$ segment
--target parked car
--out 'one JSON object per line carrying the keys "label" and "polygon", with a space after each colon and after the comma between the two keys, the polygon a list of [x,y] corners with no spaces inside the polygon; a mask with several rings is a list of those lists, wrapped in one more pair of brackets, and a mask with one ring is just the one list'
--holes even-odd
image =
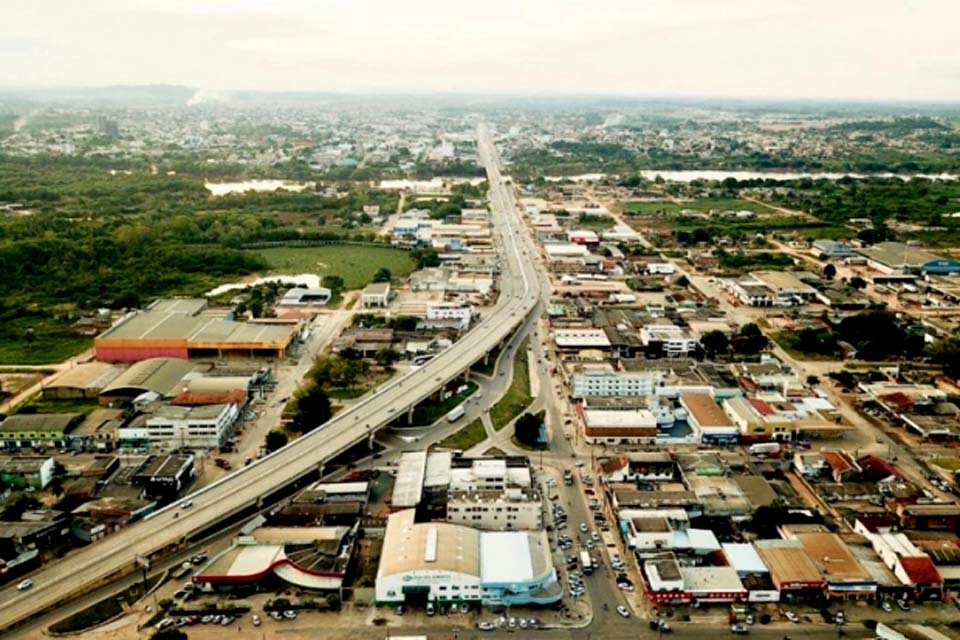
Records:
{"label": "parked car", "polygon": [[883,611],[889,613],[893,611],[893,606],[887,601],[881,601],[880,606]]}
{"label": "parked car", "polygon": [[260,626],[261,624],[261,619],[258,614],[254,614],[252,617],[252,622],[254,626]]}
{"label": "parked car", "polygon": [[481,621],[477,623],[477,628],[482,631],[491,631],[496,628],[496,624],[486,621]]}
{"label": "parked car", "polygon": [[31,579],[25,579],[18,584],[17,589],[20,591],[24,591],[32,587],[33,583]]}
{"label": "parked car", "polygon": [[907,612],[911,610],[909,603],[905,600],[899,598],[896,602],[897,606],[903,611]]}
{"label": "parked car", "polygon": [[436,612],[435,606],[432,602],[428,602],[426,606],[426,612],[428,616],[433,616]]}
{"label": "parked car", "polygon": [[283,612],[283,617],[287,619],[292,620],[297,618],[297,614],[296,611],[291,610],[287,610]]}
{"label": "parked car", "polygon": [[737,634],[749,634],[749,628],[745,625],[741,623],[737,623],[732,625],[731,625],[730,629],[732,633]]}
{"label": "parked car", "polygon": [[630,614],[628,610],[625,606],[621,605],[618,605],[616,610],[621,616],[625,618],[629,618]]}
{"label": "parked car", "polygon": [[798,615],[793,612],[787,610],[784,614],[786,618],[790,621],[794,623],[796,623],[800,622],[800,619]]}
{"label": "parked car", "polygon": [[273,619],[277,621],[282,621],[284,618],[282,614],[277,611],[273,611],[269,614],[272,619]]}

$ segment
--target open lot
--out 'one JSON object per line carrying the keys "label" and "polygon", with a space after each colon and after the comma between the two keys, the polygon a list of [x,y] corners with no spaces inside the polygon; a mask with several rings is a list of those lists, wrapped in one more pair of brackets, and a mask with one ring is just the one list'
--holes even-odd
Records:
{"label": "open lot", "polygon": [[409,274],[415,266],[408,252],[387,247],[377,247],[357,245],[327,245],[314,247],[279,247],[256,250],[256,252],[266,260],[272,273],[296,274],[305,273],[315,273],[322,277],[328,275],[337,275],[343,278],[347,289],[361,288],[370,282],[379,268],[388,268],[394,277],[403,277]]}

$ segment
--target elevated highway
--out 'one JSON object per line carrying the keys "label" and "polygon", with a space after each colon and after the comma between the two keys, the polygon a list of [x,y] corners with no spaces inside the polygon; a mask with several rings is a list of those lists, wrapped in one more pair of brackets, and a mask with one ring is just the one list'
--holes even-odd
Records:
{"label": "elevated highway", "polygon": [[8,629],[108,581],[136,570],[136,557],[151,558],[180,546],[207,531],[218,522],[260,504],[280,490],[316,473],[324,464],[359,443],[438,390],[449,381],[465,374],[472,365],[503,344],[538,305],[540,295],[534,263],[526,257],[525,236],[512,195],[501,176],[499,157],[485,127],[479,127],[479,151],[488,176],[493,224],[500,249],[500,300],[485,320],[452,346],[419,369],[381,387],[372,397],[341,413],[322,426],[277,451],[188,496],[194,506],[184,510],[179,502],[45,567],[30,576],[35,586],[20,593],[13,585],[0,592],[0,630]]}

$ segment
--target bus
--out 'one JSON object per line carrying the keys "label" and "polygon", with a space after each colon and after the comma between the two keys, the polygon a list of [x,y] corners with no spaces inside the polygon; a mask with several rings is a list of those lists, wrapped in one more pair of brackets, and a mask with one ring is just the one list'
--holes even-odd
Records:
{"label": "bus", "polygon": [[593,568],[591,557],[587,550],[582,550],[580,553],[580,558],[583,574],[592,574]]}

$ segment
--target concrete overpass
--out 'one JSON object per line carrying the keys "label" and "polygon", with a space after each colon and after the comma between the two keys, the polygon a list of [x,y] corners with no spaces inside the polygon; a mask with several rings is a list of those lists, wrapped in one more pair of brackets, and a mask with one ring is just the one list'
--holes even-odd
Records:
{"label": "concrete overpass", "polygon": [[10,628],[108,581],[136,570],[136,557],[151,558],[181,546],[208,531],[219,522],[268,501],[281,490],[317,473],[325,463],[366,439],[450,381],[467,373],[469,367],[503,344],[539,304],[536,268],[520,244],[525,236],[513,198],[500,173],[500,161],[486,127],[479,128],[479,152],[487,171],[494,228],[499,238],[501,266],[500,298],[492,313],[462,339],[422,367],[380,388],[373,396],[338,415],[325,424],[270,455],[189,496],[194,506],[184,510],[178,503],[47,566],[31,575],[34,587],[21,593],[13,585],[0,592],[0,630]]}

